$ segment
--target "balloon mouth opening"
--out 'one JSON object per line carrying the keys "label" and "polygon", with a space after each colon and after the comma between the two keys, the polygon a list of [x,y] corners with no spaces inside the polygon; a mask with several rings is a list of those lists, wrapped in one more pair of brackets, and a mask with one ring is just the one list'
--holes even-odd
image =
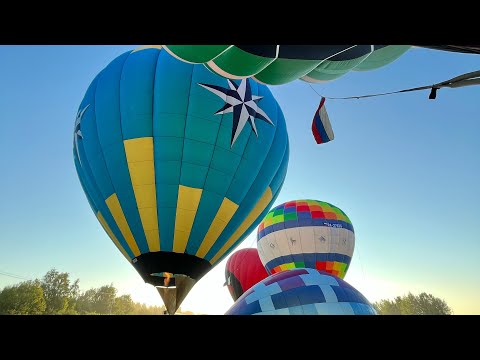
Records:
{"label": "balloon mouth opening", "polygon": [[183,274],[176,274],[165,272],[161,273],[152,273],[151,276],[156,277],[163,282],[163,285],[154,285],[160,295],[165,305],[167,313],[171,315],[175,314],[180,305],[197,281],[188,276]]}
{"label": "balloon mouth opening", "polygon": [[182,274],[176,274],[168,272],[161,272],[159,273],[151,273],[150,276],[154,277],[161,281],[159,285],[157,281],[155,287],[160,288],[176,288],[176,280],[190,278],[189,276]]}

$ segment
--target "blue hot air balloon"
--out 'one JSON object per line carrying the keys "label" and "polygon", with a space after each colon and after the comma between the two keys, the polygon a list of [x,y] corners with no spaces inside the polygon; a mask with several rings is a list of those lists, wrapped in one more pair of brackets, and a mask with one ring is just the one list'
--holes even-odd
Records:
{"label": "blue hot air balloon", "polygon": [[376,315],[376,311],[369,301],[357,290],[343,280],[326,272],[308,268],[287,270],[271,275],[258,283],[242,294],[226,313],[226,315]]}
{"label": "blue hot air balloon", "polygon": [[267,87],[251,79],[231,80],[214,74],[202,65],[194,65],[177,60],[164,50],[153,47],[142,47],[119,56],[97,75],[89,87],[79,107],[74,129],[74,161],[81,184],[92,209],[106,232],[125,257],[135,268],[146,282],[156,286],[170,313],[174,313],[194,284],[227,255],[254,229],[269,210],[280,190],[286,174],[289,150],[284,116],[278,104]]}

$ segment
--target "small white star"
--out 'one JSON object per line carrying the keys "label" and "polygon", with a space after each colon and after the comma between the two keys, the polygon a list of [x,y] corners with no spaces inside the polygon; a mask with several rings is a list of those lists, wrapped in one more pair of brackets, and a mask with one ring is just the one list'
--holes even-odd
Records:
{"label": "small white star", "polygon": [[83,135],[80,128],[82,118],[85,112],[90,105],[89,103],[83,110],[79,110],[75,121],[74,134],[74,149],[76,150],[78,161],[79,159],[80,165],[82,165],[78,147],[78,138],[82,138],[83,140]]}

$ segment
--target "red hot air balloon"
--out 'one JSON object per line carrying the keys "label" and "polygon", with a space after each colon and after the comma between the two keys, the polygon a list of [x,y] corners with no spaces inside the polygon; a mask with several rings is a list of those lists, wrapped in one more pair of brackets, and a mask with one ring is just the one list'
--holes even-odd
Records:
{"label": "red hot air balloon", "polygon": [[267,277],[268,275],[259,257],[258,250],[255,248],[248,248],[239,250],[233,253],[228,260],[226,265],[225,272],[226,284],[233,299],[235,301],[245,292],[253,286]]}

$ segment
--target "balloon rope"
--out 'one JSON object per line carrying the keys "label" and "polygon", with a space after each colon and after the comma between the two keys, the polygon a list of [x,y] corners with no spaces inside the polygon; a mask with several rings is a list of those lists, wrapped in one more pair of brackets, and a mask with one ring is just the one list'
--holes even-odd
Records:
{"label": "balloon rope", "polygon": [[468,86],[476,85],[480,85],[480,71],[475,71],[473,72],[467,73],[445,81],[436,84],[405,89],[396,91],[382,93],[363,95],[358,96],[340,97],[330,97],[319,94],[313,87],[309,82],[308,84],[318,95],[327,99],[340,100],[359,99],[364,98],[381,96],[402,93],[423,90],[431,89],[429,99],[436,99],[436,91],[441,88],[446,87],[454,88]]}

